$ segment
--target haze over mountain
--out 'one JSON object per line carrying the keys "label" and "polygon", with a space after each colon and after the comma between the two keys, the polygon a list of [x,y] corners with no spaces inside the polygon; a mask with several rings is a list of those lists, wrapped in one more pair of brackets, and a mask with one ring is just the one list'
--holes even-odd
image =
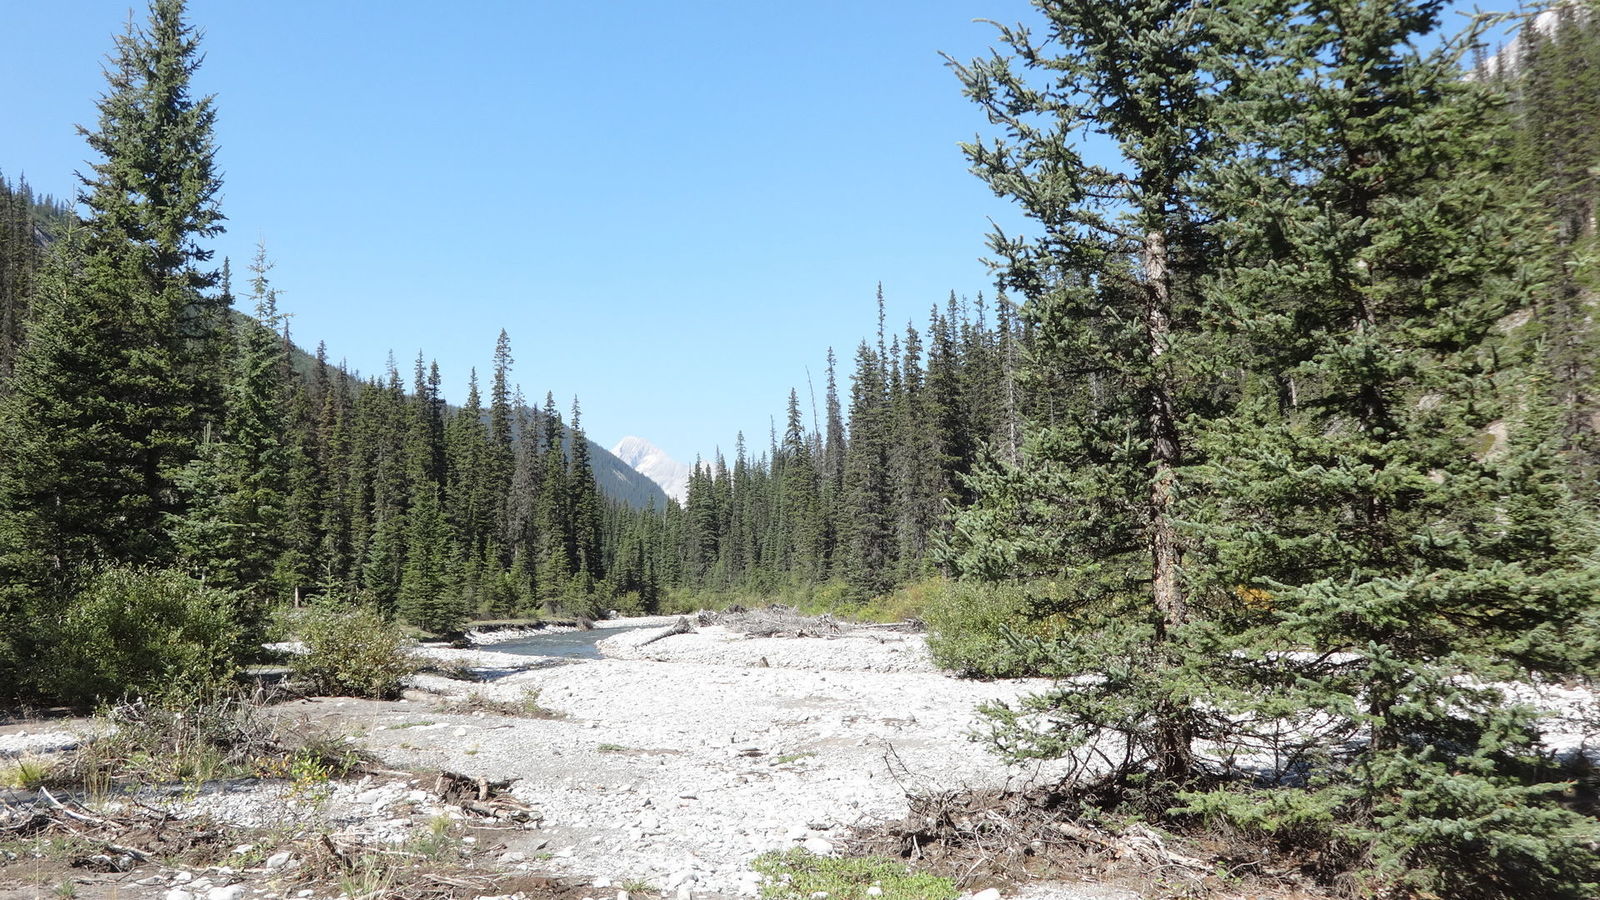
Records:
{"label": "haze over mountain", "polygon": [[666,494],[682,503],[686,502],[688,482],[692,471],[691,466],[673,459],[663,451],[644,439],[636,436],[626,436],[609,453],[659,485]]}

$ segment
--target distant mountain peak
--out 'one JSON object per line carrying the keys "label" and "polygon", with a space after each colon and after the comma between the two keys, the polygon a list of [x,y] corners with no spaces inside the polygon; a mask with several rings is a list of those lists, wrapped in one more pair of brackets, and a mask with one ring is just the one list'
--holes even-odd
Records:
{"label": "distant mountain peak", "polygon": [[686,500],[688,484],[692,469],[689,465],[676,461],[646,439],[635,436],[627,436],[620,440],[612,450],[612,454],[660,486],[666,494],[682,503]]}

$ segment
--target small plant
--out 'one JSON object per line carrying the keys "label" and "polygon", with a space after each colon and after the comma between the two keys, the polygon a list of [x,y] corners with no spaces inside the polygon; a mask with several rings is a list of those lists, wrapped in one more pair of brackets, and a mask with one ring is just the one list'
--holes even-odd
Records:
{"label": "small plant", "polygon": [[601,743],[596,748],[599,753],[624,753],[628,752],[629,748],[619,745],[611,743]]}
{"label": "small plant", "polygon": [[399,696],[403,678],[419,669],[419,663],[409,652],[410,640],[400,626],[385,619],[376,608],[363,605],[347,606],[330,600],[317,605],[302,619],[300,636],[307,651],[290,662],[293,672],[317,693],[389,699]]}
{"label": "small plant", "polygon": [[620,886],[621,890],[631,895],[635,895],[659,893],[659,890],[652,884],[640,878],[632,878],[623,882]]}
{"label": "small plant", "polygon": [[953,900],[959,895],[950,879],[926,873],[911,872],[902,861],[883,857],[832,858],[814,855],[802,848],[784,852],[769,852],[752,860],[752,869],[766,877],[761,889],[762,900],[809,900],[822,895],[831,900]]}
{"label": "small plant", "polygon": [[49,761],[36,758],[23,758],[15,761],[9,769],[0,770],[0,783],[7,787],[23,790],[34,790],[49,783],[53,766]]}
{"label": "small plant", "polygon": [[410,840],[405,846],[405,850],[433,862],[452,860],[459,856],[462,845],[461,836],[458,832],[455,822],[447,816],[439,815],[430,819],[426,831]]}
{"label": "small plant", "polygon": [[773,760],[773,765],[784,765],[799,761],[799,760],[817,755],[815,751],[802,751],[779,756]]}
{"label": "small plant", "polygon": [[485,713],[518,718],[551,719],[563,718],[563,714],[539,704],[539,690],[532,689],[524,692],[516,699],[504,700],[491,698],[479,693],[469,693],[452,699],[444,705],[444,711],[455,714]]}
{"label": "small plant", "polygon": [[44,674],[52,692],[80,708],[131,696],[179,698],[224,692],[232,688],[244,635],[231,616],[237,601],[234,594],[208,586],[180,571],[112,568],[95,575],[69,603]]}
{"label": "small plant", "polygon": [[78,896],[78,891],[75,882],[70,880],[66,880],[57,885],[53,892],[53,896],[65,900],[69,900]]}

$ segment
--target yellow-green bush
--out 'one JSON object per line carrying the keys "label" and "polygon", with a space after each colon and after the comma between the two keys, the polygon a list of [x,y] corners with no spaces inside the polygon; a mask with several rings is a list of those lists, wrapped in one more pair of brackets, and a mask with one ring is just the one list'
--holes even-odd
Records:
{"label": "yellow-green bush", "polygon": [[368,605],[345,605],[332,601],[324,601],[310,609],[300,622],[299,636],[307,651],[290,662],[295,675],[317,693],[386,699],[398,696],[401,689],[401,679],[417,670],[419,663],[409,652],[411,640],[403,627],[383,617],[379,611]]}
{"label": "yellow-green bush", "polygon": [[1054,638],[1062,626],[1044,612],[1033,590],[1025,583],[994,584],[947,580],[930,587],[921,615],[929,630],[928,644],[933,659],[940,667],[977,677],[1015,677],[1040,674],[1048,663],[1039,645]]}

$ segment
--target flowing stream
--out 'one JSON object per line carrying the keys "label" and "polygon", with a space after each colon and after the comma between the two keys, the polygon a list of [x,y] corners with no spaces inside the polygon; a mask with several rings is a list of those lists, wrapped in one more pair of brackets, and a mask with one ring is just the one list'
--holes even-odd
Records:
{"label": "flowing stream", "polygon": [[620,627],[547,633],[491,645],[484,648],[492,651],[532,656],[579,659],[601,659],[596,643],[611,636],[635,629]]}

